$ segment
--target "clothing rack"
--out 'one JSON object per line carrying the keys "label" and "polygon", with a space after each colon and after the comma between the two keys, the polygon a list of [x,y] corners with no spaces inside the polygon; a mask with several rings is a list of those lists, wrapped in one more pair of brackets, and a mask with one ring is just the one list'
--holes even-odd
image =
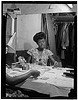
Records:
{"label": "clothing rack", "polygon": [[63,23],[68,23],[73,25],[75,23],[73,22],[62,22],[64,21],[58,22],[54,21],[54,24]]}
{"label": "clothing rack", "polygon": [[[59,55],[62,62],[63,66],[68,66],[68,65],[73,67],[74,65],[74,54],[75,56],[74,52],[75,54],[74,47],[75,43],[74,38],[75,36],[74,31],[73,27],[74,29],[74,17],[70,16],[71,17],[65,16],[64,15],[62,19],[61,15],[60,17],[56,18],[54,21],[55,26],[57,26],[56,42],[57,48],[56,46],[57,52],[58,56]],[[67,49],[65,49],[61,48],[61,45],[59,45],[63,43],[61,42],[64,38],[63,44],[64,42],[65,44],[65,40],[67,44],[68,43],[67,45],[66,43],[67,47],[66,45]],[[64,34],[63,33],[63,32],[67,34],[66,35]],[[67,41],[66,39],[67,37]],[[61,37],[62,36],[64,37]]]}
{"label": "clothing rack", "polygon": [[59,22],[69,22],[70,23],[74,22],[74,16],[54,16],[53,19],[54,17],[54,22],[58,23]]}

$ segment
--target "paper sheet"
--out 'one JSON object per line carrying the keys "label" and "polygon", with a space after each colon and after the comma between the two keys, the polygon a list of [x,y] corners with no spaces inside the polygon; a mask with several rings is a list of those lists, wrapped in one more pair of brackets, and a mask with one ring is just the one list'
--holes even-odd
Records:
{"label": "paper sheet", "polygon": [[68,68],[64,69],[53,69],[43,73],[43,74],[38,77],[38,80],[33,80],[33,82],[38,82],[51,84],[56,86],[63,87],[68,87],[73,88],[74,86],[74,79],[61,76],[63,75],[63,71],[64,73],[67,69],[68,71]]}

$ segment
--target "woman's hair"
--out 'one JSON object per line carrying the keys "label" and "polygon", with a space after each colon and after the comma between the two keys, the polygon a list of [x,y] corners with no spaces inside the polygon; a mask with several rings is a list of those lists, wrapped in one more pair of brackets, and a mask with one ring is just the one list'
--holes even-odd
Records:
{"label": "woman's hair", "polygon": [[33,38],[33,39],[37,44],[38,42],[38,40],[42,39],[46,39],[46,36],[44,32],[39,32],[35,34]]}

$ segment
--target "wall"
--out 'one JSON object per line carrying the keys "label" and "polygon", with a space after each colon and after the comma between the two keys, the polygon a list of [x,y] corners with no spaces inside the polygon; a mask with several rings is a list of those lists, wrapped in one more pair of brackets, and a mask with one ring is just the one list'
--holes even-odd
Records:
{"label": "wall", "polygon": [[36,48],[37,46],[37,45],[33,40],[33,38],[34,34],[41,31],[41,14],[31,14],[33,15],[29,14],[31,15],[18,15],[17,18],[17,47],[16,45],[18,51],[19,50],[27,50],[32,48]]}
{"label": "wall", "polygon": [[[71,12],[72,11],[72,9],[69,8],[66,4],[51,4],[50,2],[49,4],[25,4],[25,3],[22,3],[22,4],[21,3],[15,4],[14,3],[9,3],[9,4],[7,3],[7,4],[3,4],[3,10],[4,12],[7,11],[7,8],[20,8],[21,9],[21,14],[41,14],[41,13],[63,13],[63,12]],[[75,10],[73,10],[74,12]],[[51,7],[51,9],[50,8]],[[73,8],[74,9],[74,8]]]}

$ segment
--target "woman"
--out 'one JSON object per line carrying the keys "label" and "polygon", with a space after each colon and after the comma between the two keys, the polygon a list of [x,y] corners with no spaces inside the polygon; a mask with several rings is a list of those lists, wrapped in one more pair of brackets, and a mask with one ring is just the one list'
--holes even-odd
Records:
{"label": "woman", "polygon": [[[24,74],[17,76],[13,76],[15,77],[10,76],[9,72],[10,74],[10,70],[11,72],[12,70],[10,66],[6,64],[6,85],[8,85],[12,87],[13,88],[6,88],[6,97],[18,97],[16,98],[21,97],[28,97],[28,95],[24,95],[20,90],[14,90],[14,86],[24,81],[31,76],[33,76],[33,78],[37,78],[39,76],[40,72],[36,70],[31,70],[28,72]],[[8,52],[8,45],[6,48],[6,55]]]}
{"label": "woman", "polygon": [[58,62],[53,59],[53,54],[50,50],[46,49],[46,35],[42,32],[37,33],[35,36],[34,34],[33,40],[37,43],[38,47],[39,48],[28,50],[27,54],[28,53],[30,55],[29,59],[29,63],[31,60],[31,62],[36,64],[41,65],[47,66],[48,59],[50,59],[54,64],[54,66],[57,66],[58,64]]}

